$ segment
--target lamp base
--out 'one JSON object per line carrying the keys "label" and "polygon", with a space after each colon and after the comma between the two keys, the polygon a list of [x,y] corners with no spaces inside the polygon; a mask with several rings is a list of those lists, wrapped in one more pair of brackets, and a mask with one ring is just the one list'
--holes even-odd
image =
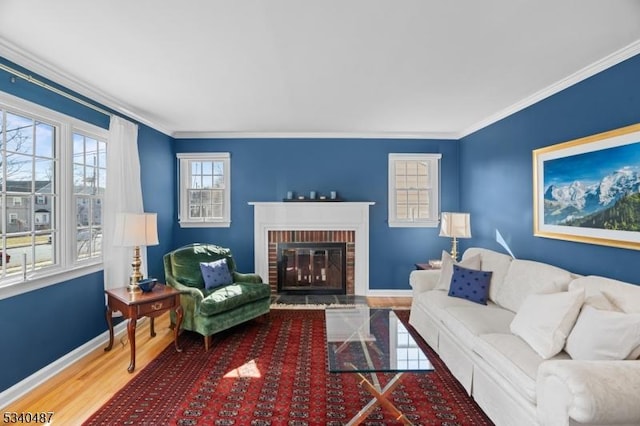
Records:
{"label": "lamp base", "polygon": [[454,262],[457,262],[458,253],[457,248],[457,238],[454,236],[452,239],[452,243],[451,256]]}
{"label": "lamp base", "polygon": [[134,246],[134,253],[133,260],[131,265],[133,269],[130,279],[128,290],[130,293],[141,292],[141,290],[138,285],[138,282],[143,278],[140,269],[141,264],[140,255],[140,250],[139,246]]}

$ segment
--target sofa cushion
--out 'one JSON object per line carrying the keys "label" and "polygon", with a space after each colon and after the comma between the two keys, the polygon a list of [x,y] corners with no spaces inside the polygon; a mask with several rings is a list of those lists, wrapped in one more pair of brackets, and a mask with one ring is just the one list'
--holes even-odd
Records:
{"label": "sofa cushion", "polygon": [[469,257],[479,254],[481,258],[481,262],[480,269],[484,271],[491,271],[492,273],[491,284],[489,290],[489,300],[496,302],[496,296],[500,287],[503,283],[508,271],[510,264],[513,258],[505,254],[486,249],[473,247],[466,250],[461,258],[464,260]]}
{"label": "sofa cushion", "polygon": [[480,269],[480,256],[478,255],[470,257],[458,263],[454,262],[451,256],[444,250],[442,253],[442,266],[440,271],[440,275],[436,289],[449,291],[451,280],[453,273],[453,265],[456,264],[463,267],[473,269]]}
{"label": "sofa cushion", "polygon": [[576,289],[580,288],[584,289],[586,297],[600,293],[604,294],[618,309],[628,313],[640,313],[640,286],[608,278],[597,276],[584,276],[573,280],[570,284],[570,289]]}
{"label": "sofa cushion", "polygon": [[449,297],[447,292],[442,290],[432,290],[418,295],[414,297],[415,303],[419,304],[435,318],[440,320],[447,309],[451,307],[455,307],[478,306],[475,304],[467,300]]}
{"label": "sofa cushion", "polygon": [[499,307],[491,302],[486,306],[481,306],[476,304],[465,306],[460,306],[450,307],[445,310],[441,317],[443,324],[456,338],[461,345],[469,347],[471,349],[475,343],[476,337],[483,334],[498,333],[510,333],[510,325],[515,315],[513,312]]}
{"label": "sofa cushion", "polygon": [[270,285],[262,283],[260,284],[250,283],[237,283],[220,287],[211,292],[201,301],[199,314],[205,316],[211,316],[225,312],[254,301],[270,297]]}
{"label": "sofa cushion", "polygon": [[539,293],[553,293],[567,290],[568,285],[572,278],[571,274],[566,270],[550,265],[538,262],[526,260],[514,259],[511,263],[505,279],[496,296],[496,302],[501,306],[511,310],[517,312],[528,295]]}
{"label": "sofa cushion", "polygon": [[488,298],[492,272],[464,268],[459,265],[453,265],[453,273],[449,290],[448,295],[452,297],[459,297],[479,304],[486,305]]}
{"label": "sofa cushion", "polygon": [[233,279],[231,274],[227,265],[227,261],[225,258],[211,262],[200,262],[200,266],[206,290],[207,289],[211,289],[225,285],[233,284]]}
{"label": "sofa cushion", "polygon": [[601,310],[585,305],[582,310],[567,340],[565,350],[573,359],[586,360],[622,360],[628,358],[634,349],[640,345],[640,314],[628,314],[620,312]]}
{"label": "sofa cushion", "polygon": [[510,328],[512,332],[520,337],[526,342],[544,359],[549,359],[561,351],[565,345],[566,340],[577,318],[584,300],[584,291],[578,290],[576,291],[547,294],[532,294],[528,296],[515,316]]}
{"label": "sofa cushion", "polygon": [[[473,350],[491,366],[495,369],[495,373],[500,375],[507,381],[513,385],[513,389],[518,391],[534,405],[536,401],[536,377],[538,368],[545,361],[527,343],[517,336],[510,334],[485,334],[478,337]],[[552,359],[570,359],[566,352],[561,352]]]}

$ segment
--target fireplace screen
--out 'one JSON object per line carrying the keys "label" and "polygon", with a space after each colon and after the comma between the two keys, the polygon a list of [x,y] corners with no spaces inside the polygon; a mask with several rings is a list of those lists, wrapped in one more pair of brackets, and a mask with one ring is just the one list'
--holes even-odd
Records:
{"label": "fireplace screen", "polygon": [[278,243],[278,293],[311,294],[346,294],[346,243]]}

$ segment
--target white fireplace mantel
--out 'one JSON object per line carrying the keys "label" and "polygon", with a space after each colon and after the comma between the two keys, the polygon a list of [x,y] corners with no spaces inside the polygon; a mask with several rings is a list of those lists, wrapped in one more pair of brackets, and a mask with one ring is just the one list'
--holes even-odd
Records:
{"label": "white fireplace mantel", "polygon": [[356,295],[367,295],[369,278],[369,208],[375,202],[335,202],[321,201],[319,202],[249,202],[254,208],[254,236],[255,270],[261,277],[268,277],[269,268],[268,263],[268,232],[282,230],[342,230],[355,232],[355,256],[354,287]]}

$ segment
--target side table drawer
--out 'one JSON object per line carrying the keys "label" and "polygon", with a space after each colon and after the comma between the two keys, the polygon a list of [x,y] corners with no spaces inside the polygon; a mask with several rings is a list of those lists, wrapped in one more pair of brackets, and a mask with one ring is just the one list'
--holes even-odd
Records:
{"label": "side table drawer", "polygon": [[175,307],[175,298],[172,298],[154,301],[152,301],[138,305],[137,308],[137,313],[139,317],[151,314],[155,312],[164,311]]}

